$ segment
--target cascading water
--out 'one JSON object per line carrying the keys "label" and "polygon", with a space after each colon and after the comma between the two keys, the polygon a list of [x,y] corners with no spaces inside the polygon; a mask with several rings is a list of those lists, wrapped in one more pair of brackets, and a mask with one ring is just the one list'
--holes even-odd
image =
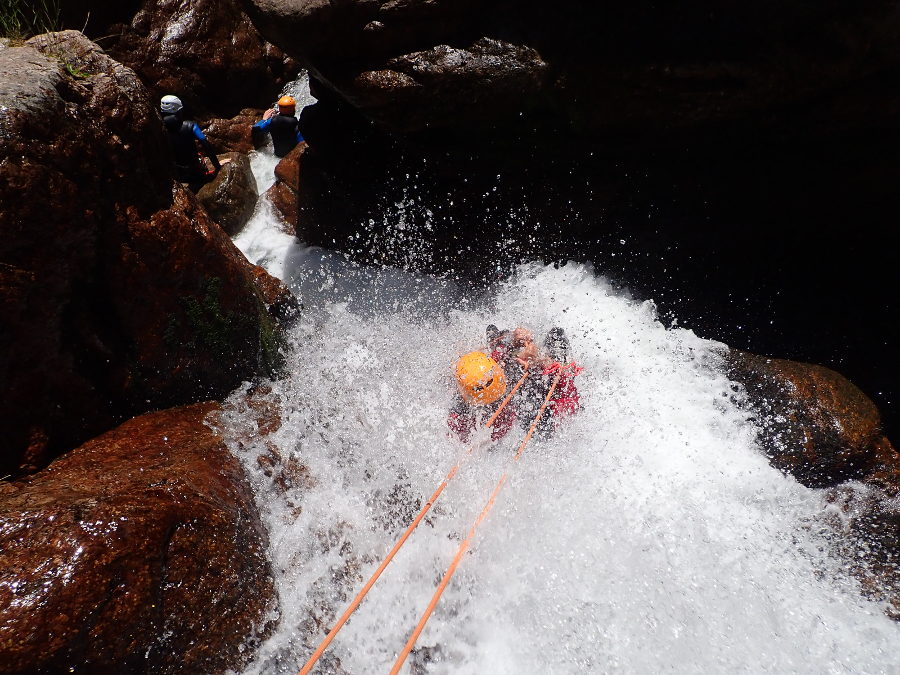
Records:
{"label": "cascading water", "polygon": [[[756,431],[734,400],[741,395],[723,375],[719,344],[661,324],[652,304],[623,297],[584,265],[522,266],[517,276],[474,300],[452,282],[397,270],[360,268],[331,253],[304,247],[280,232],[263,203],[254,220],[237,242],[251,258],[288,282],[304,304],[303,317],[290,336],[287,375],[258,389],[253,397],[280,410],[281,427],[262,437],[243,388],[231,398],[223,425],[231,448],[247,468],[267,527],[280,604],[278,625],[246,673],[296,673],[453,464],[462,459],[462,469],[312,672],[387,673],[500,475],[509,469],[509,479],[422,635],[404,672],[495,674],[708,672],[900,673],[900,626],[885,616],[883,605],[867,599],[826,535],[824,493],[804,487],[770,467],[755,443]],[[577,379],[584,408],[551,439],[531,442],[519,463],[509,465],[522,430],[491,446],[483,432],[472,455],[447,435],[446,414],[452,395],[451,365],[461,353],[482,346],[486,324],[530,326],[539,334],[555,325],[565,328],[583,372]]]}

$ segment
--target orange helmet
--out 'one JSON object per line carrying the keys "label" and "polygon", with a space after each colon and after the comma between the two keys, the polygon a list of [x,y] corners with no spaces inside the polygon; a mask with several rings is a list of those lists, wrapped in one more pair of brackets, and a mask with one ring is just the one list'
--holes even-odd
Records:
{"label": "orange helmet", "polygon": [[456,364],[455,373],[460,393],[465,401],[472,404],[486,405],[496,401],[506,392],[506,379],[503,370],[497,362],[485,353],[478,351],[473,351],[461,357]]}
{"label": "orange helmet", "polygon": [[289,112],[293,113],[295,109],[296,103],[294,98],[290,96],[282,96],[277,103],[279,111],[283,113]]}

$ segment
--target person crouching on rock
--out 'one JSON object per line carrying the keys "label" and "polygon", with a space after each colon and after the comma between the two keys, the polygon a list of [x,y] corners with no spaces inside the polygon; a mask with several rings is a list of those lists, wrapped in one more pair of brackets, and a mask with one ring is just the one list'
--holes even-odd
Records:
{"label": "person crouching on rock", "polygon": [[274,154],[278,157],[284,157],[300,143],[304,141],[299,129],[299,123],[295,115],[296,103],[294,98],[290,96],[282,96],[274,107],[266,111],[262,120],[254,124],[251,130],[254,142],[259,144],[267,133],[271,136],[274,149]]}
{"label": "person crouching on rock", "polygon": [[481,416],[486,420],[497,410],[508,387],[519,381],[527,369],[528,375],[523,384],[494,422],[491,434],[492,441],[504,437],[517,420],[523,429],[529,428],[545,400],[556,374],[560,373],[560,379],[538,423],[537,430],[544,438],[551,436],[561,420],[576,413],[580,406],[579,394],[573,378],[582,370],[573,364],[565,364],[569,357],[569,342],[561,328],[553,328],[545,338],[543,350],[538,349],[531,331],[522,327],[513,330],[502,331],[492,325],[487,327],[487,338],[490,354],[479,351],[469,353],[459,359],[456,366],[457,393],[448,416],[448,425],[452,433],[466,443]]}
{"label": "person crouching on rock", "polygon": [[[194,192],[211,180],[222,167],[211,145],[195,121],[187,121],[183,119],[183,104],[177,96],[167,95],[162,97],[160,107],[164,125],[175,157],[176,177],[178,181],[186,184]],[[214,168],[214,172],[208,172],[199,150],[198,145],[210,160]]]}

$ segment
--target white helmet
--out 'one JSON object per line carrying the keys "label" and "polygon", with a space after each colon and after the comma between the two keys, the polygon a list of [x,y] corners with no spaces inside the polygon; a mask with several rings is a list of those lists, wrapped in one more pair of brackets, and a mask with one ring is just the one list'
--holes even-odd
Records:
{"label": "white helmet", "polygon": [[177,97],[173,95],[167,95],[161,98],[160,106],[161,112],[168,114],[175,114],[182,110],[183,106],[182,101]]}

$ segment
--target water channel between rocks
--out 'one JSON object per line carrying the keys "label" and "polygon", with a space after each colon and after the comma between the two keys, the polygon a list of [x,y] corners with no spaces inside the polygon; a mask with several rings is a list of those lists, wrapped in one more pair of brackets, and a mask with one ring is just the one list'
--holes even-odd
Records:
{"label": "water channel between rocks", "polygon": [[[889,673],[899,669],[900,626],[886,617],[880,604],[867,600],[828,540],[824,493],[804,487],[770,467],[755,443],[755,431],[732,401],[715,342],[659,322],[652,302],[628,299],[585,265],[521,266],[517,276],[475,299],[456,283],[400,270],[363,268],[283,234],[265,203],[235,243],[252,259],[289,284],[304,306],[303,318],[290,334],[287,376],[272,383],[266,397],[281,408],[282,427],[265,438],[254,436],[255,422],[236,391],[224,423],[230,446],[248,469],[268,531],[280,602],[280,623],[246,673],[295,673],[466,448],[447,436],[446,414],[453,390],[450,367],[460,353],[481,347],[486,324],[531,326],[539,335],[554,325],[566,329],[583,372],[578,379],[584,409],[552,439],[531,443],[504,488],[424,632],[412,659],[428,673],[773,672],[820,673]],[[415,625],[442,574],[511,459],[518,437],[478,447],[313,672],[386,673]],[[295,459],[303,479],[280,484],[256,462],[274,447],[284,463]],[[256,172],[271,172],[275,159],[262,154],[253,160]]]}

